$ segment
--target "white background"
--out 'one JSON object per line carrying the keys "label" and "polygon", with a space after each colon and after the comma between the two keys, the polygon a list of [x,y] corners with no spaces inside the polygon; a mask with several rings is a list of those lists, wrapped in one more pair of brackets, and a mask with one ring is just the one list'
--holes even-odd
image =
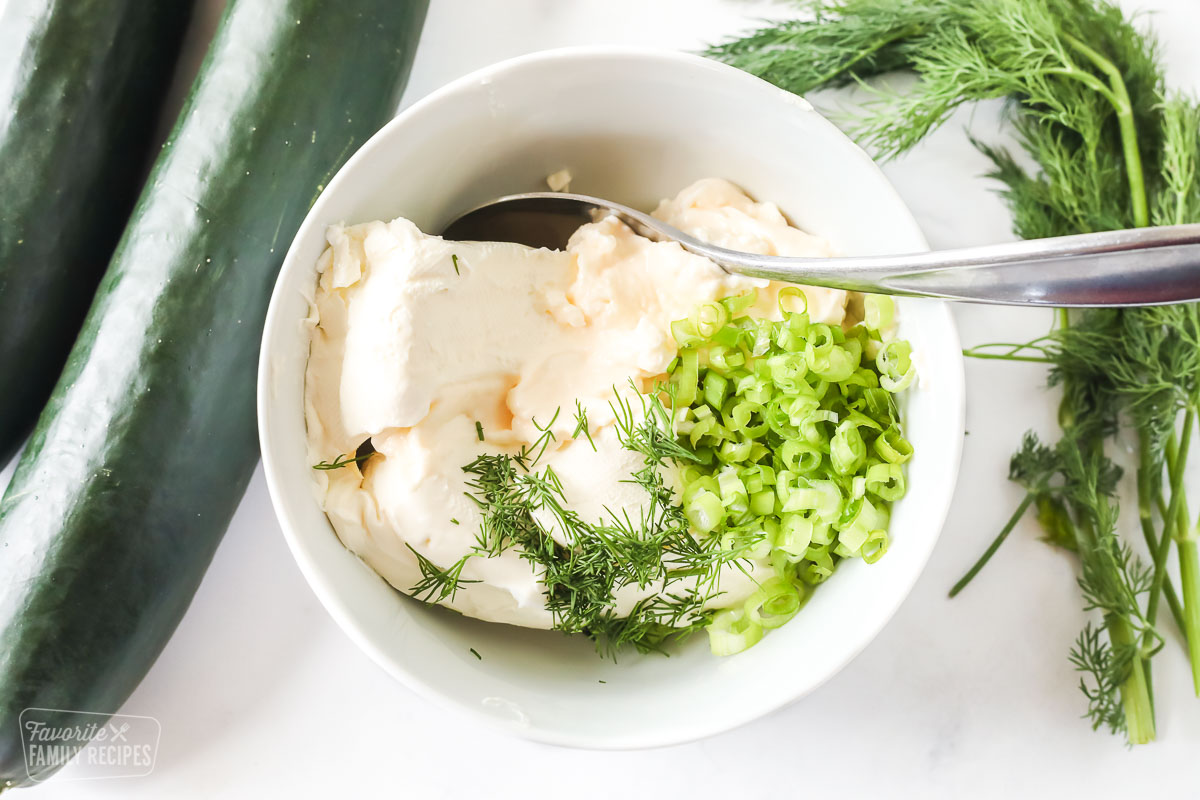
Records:
{"label": "white background", "polygon": [[[336,628],[300,577],[273,516],[261,474],[257,473],[194,603],[163,655],[122,711],[161,719],[162,738],[155,772],[144,778],[48,784],[35,790],[43,798],[307,797],[376,794],[402,798],[478,797],[769,796],[896,797],[1106,797],[1147,792],[1174,798],[1200,797],[1200,701],[1192,697],[1184,658],[1173,631],[1154,672],[1159,708],[1159,743],[1132,751],[1079,718],[1085,707],[1065,652],[1083,623],[1071,558],[1038,542],[1033,525],[1024,523],[965,594],[950,602],[945,592],[982,549],[1019,499],[1019,490],[1005,481],[1008,456],[1028,427],[1052,433],[1054,400],[1044,392],[1044,373],[1038,367],[968,361],[968,434],[957,496],[938,549],[914,591],[889,626],[859,658],[815,694],[767,718],[700,743],[653,751],[606,753],[566,750],[510,739],[435,708],[387,677]],[[518,54],[562,45],[612,43],[692,49],[747,28],[757,17],[787,14],[786,5],[740,0],[434,0],[404,105],[472,69]],[[996,106],[961,114],[915,153],[885,167],[936,248],[1011,239],[1006,211],[980,174],[987,166],[962,134],[963,123],[989,142],[1005,138]],[[1191,90],[1200,85],[1200,3],[1159,0],[1142,23],[1160,31],[1172,83]],[[955,310],[964,345],[1031,338],[1047,329],[1050,314],[962,306]],[[221,5],[213,0],[191,47],[199,53]]]}

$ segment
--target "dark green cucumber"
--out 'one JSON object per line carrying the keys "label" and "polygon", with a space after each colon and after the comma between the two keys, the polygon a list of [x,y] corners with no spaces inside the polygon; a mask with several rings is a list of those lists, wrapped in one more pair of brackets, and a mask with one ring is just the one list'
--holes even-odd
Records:
{"label": "dark green cucumber", "polygon": [[7,460],[33,424],[55,382],[135,202],[144,176],[155,127],[193,5],[192,0],[8,0],[0,14],[0,384],[0,466]]}
{"label": "dark green cucumber", "polygon": [[316,196],[342,162],[391,115],[410,68],[427,0],[231,0],[185,107],[150,177],[56,387],[0,504],[0,787],[28,782],[17,719],[30,706],[115,713],[152,665],[188,606],[256,464],[255,375],[259,341],[270,292],[289,242]]}

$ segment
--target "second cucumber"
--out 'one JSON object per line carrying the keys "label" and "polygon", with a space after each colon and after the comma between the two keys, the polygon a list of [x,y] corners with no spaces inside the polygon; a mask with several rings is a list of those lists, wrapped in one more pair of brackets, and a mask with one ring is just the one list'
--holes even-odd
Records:
{"label": "second cucumber", "polygon": [[0,506],[0,734],[0,789],[53,773],[53,764],[30,776],[23,761],[18,725],[20,710],[33,706],[107,713],[116,711],[149,669],[185,612],[257,463],[255,375],[260,336],[272,285],[290,242],[313,200],[343,161],[391,115],[410,68],[427,0],[231,0],[183,113],[150,179],[56,388]]}
{"label": "second cucumber", "polygon": [[53,386],[135,202],[150,156],[148,150],[190,15],[192,0],[147,3],[142,0],[10,0],[0,3],[0,193],[0,383],[0,467],[6,461],[33,424]]}

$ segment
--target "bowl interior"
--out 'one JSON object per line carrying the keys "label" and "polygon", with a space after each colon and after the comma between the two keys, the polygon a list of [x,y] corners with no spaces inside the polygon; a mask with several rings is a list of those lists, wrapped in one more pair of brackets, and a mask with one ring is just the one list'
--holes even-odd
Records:
{"label": "bowl interior", "polygon": [[685,741],[748,721],[804,694],[831,676],[870,641],[900,604],[925,563],[940,530],[957,474],[963,419],[962,364],[951,316],[941,303],[905,300],[899,304],[901,335],[913,341],[922,378],[907,400],[907,426],[917,451],[909,470],[909,494],[894,508],[891,551],[878,564],[846,563],[799,616],[746,653],[727,659],[712,658],[701,635],[670,656],[626,654],[616,663],[598,658],[589,641],[553,633],[486,624],[422,605],[396,592],[341,545],[317,504],[304,454],[303,371],[308,350],[303,292],[312,283],[326,225],[406,216],[428,231],[437,231],[459,212],[497,195],[543,188],[545,176],[565,167],[575,176],[571,188],[647,209],[701,176],[728,177],[758,199],[774,201],[802,228],[828,238],[846,255],[925,250],[924,239],[906,208],[871,160],[803,101],[728,67],[677,53],[592,49],[550,52],[507,62],[456,82],[415,105],[381,131],[344,167],[313,208],[289,252],[268,316],[260,378],[260,427],[268,484],[290,546],[309,582],[340,625],[387,670],[421,694],[475,713],[522,735],[556,743],[600,747],[638,747]]}

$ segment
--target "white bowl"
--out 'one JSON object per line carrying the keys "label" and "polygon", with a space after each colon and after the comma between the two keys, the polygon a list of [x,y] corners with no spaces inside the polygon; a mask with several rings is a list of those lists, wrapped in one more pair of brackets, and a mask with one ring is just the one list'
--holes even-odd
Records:
{"label": "white bowl", "polygon": [[304,575],[333,618],[377,663],[416,693],[533,740],[580,747],[635,748],[683,742],[732,728],[792,702],[830,678],[869,643],[900,605],[921,572],[940,532],[958,472],[964,417],[964,378],[958,339],[948,308],[937,302],[904,300],[898,304],[901,335],[913,341],[921,382],[907,397],[907,433],[917,449],[908,471],[909,493],[893,509],[891,551],[877,563],[846,562],[794,620],[745,653],[724,659],[709,655],[705,635],[696,636],[670,657],[627,653],[616,663],[600,659],[585,638],[482,623],[403,597],[342,546],[318,504],[306,456],[302,393],[308,347],[303,290],[313,283],[328,224],[408,217],[426,231],[438,231],[458,213],[494,196],[544,187],[544,177],[566,166],[574,176],[571,188],[647,209],[699,177],[728,177],[756,198],[774,201],[802,228],[827,238],[848,255],[919,251],[928,247],[908,210],[871,159],[802,100],[728,66],[675,52],[590,48],[551,51],[507,61],[462,78],[421,100],[387,125],[352,157],[320,196],[294,240],[277,283],[266,324],[259,377],[259,429],[267,482],[285,537]]}

